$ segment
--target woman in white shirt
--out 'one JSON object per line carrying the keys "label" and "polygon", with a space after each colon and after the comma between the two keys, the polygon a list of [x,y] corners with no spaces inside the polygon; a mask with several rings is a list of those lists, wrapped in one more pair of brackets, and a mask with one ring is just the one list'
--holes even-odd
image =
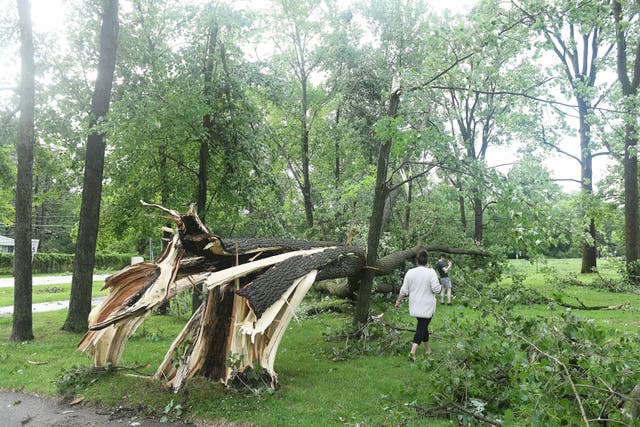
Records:
{"label": "woman in white shirt", "polygon": [[417,266],[406,272],[398,297],[395,304],[396,311],[406,295],[409,299],[409,312],[411,316],[416,317],[417,321],[417,325],[409,357],[411,361],[415,361],[415,355],[420,343],[424,343],[425,350],[426,354],[430,354],[431,350],[429,342],[429,334],[428,327],[436,308],[436,299],[435,295],[441,291],[441,286],[437,275],[434,269],[426,267],[428,260],[428,254],[426,250],[420,250],[416,257],[416,262]]}

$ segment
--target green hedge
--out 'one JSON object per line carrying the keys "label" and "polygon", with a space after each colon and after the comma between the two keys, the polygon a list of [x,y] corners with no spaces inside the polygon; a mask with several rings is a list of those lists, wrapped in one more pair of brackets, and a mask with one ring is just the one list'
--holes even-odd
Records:
{"label": "green hedge", "polygon": [[[36,253],[33,260],[33,273],[38,274],[67,273],[72,271],[74,254],[46,253]],[[96,254],[95,265],[94,271],[116,271],[121,269],[130,263],[132,254]],[[13,254],[0,253],[0,274],[5,275],[9,275],[13,274],[12,266],[13,264]]]}

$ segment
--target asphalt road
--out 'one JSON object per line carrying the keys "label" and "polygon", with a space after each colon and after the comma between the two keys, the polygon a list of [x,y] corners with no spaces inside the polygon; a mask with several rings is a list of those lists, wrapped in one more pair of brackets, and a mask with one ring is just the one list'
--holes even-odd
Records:
{"label": "asphalt road", "polygon": [[[73,276],[36,276],[32,278],[32,286],[37,286],[70,284]],[[38,303],[32,305],[32,311],[35,313],[60,310],[68,308],[69,300],[61,300],[61,301]],[[0,278],[0,288],[8,288],[14,286],[14,277],[9,278]],[[0,307],[0,317],[7,317],[13,315],[13,306]],[[92,299],[92,307],[98,304],[106,297],[96,297]],[[103,280],[109,275],[94,275],[93,278],[94,281]]]}
{"label": "asphalt road", "polygon": [[4,427],[84,427],[88,426],[101,427],[121,427],[125,426],[154,427],[195,427],[197,424],[169,423],[161,423],[156,420],[141,419],[137,416],[135,411],[129,408],[123,407],[107,410],[102,410],[85,406],[81,404],[74,405],[66,404],[61,401],[48,397],[37,396],[23,393],[0,391],[0,424]]}

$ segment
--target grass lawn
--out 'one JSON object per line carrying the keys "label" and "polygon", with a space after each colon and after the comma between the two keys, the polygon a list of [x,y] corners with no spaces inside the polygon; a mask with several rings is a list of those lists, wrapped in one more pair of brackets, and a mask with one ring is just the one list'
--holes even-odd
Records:
{"label": "grass lawn", "polygon": [[[43,285],[33,286],[32,295],[32,299],[34,304],[38,303],[60,301],[69,299],[71,284],[53,284],[49,285]],[[9,306],[13,306],[14,288],[0,288],[0,307]],[[108,291],[107,290],[101,291],[100,289],[103,285],[105,281],[94,281],[93,284],[92,293],[93,297],[107,295]]]}
{"label": "grass lawn", "polygon": [[[158,383],[121,373],[103,374],[94,382],[80,391],[86,402],[108,406],[122,405],[140,410],[146,415],[161,416],[171,401],[184,407],[190,419],[222,419],[249,422],[265,426],[288,425],[354,425],[358,423],[369,425],[424,425],[424,419],[417,416],[414,406],[428,405],[428,376],[419,369],[420,359],[416,365],[409,364],[404,355],[361,356],[343,361],[332,361],[332,347],[344,344],[327,341],[326,334],[351,320],[346,316],[327,314],[292,322],[281,344],[275,366],[282,387],[274,393],[263,391],[255,395],[245,390],[240,391],[203,380],[191,381],[183,392],[174,395]],[[51,395],[56,393],[55,382],[65,370],[91,365],[91,360],[74,349],[81,336],[59,331],[67,311],[34,314],[35,342],[11,343],[6,341],[11,330],[11,318],[0,318],[0,383],[2,388]],[[150,317],[129,342],[124,353],[121,366],[132,367],[148,366],[137,371],[151,375],[162,359],[171,342],[187,319],[177,316],[154,316]],[[444,358],[446,343],[434,342],[434,352]],[[451,426],[452,422],[444,420],[429,423],[435,426]],[[412,319],[405,313],[398,318],[412,325]],[[412,333],[406,332],[407,350]]]}
{"label": "grass lawn", "polygon": [[[561,259],[559,260],[549,260],[544,264],[532,264],[524,260],[511,260],[510,265],[514,271],[527,276],[524,285],[538,291],[547,297],[553,298],[554,294],[562,295],[562,301],[572,305],[580,305],[580,302],[587,306],[612,306],[623,305],[622,309],[610,310],[574,310],[575,314],[587,319],[597,320],[599,324],[609,328],[640,332],[640,293],[616,293],[587,287],[568,285],[557,286],[554,278],[572,275],[580,281],[587,283],[597,279],[597,274],[579,274],[581,259]],[[549,306],[536,304],[517,307],[524,313],[535,315],[548,316],[566,309],[556,305]],[[614,262],[607,260],[599,260],[599,268],[603,277],[615,279],[617,266]],[[508,285],[513,283],[512,279],[503,279],[503,284]]]}
{"label": "grass lawn", "polygon": [[[330,341],[326,338],[351,321],[349,314],[328,313],[311,317],[302,316],[291,323],[280,346],[275,366],[281,388],[273,393],[266,389],[254,393],[199,379],[190,381],[182,392],[173,394],[158,383],[131,375],[130,370],[87,377],[87,382],[78,391],[87,403],[134,408],[144,415],[168,415],[170,419],[211,419],[248,422],[262,426],[280,426],[289,425],[322,426],[366,425],[371,426],[457,426],[456,419],[427,420],[419,410],[435,405],[429,391],[433,380],[424,355],[414,364],[408,363],[404,349],[401,354],[352,355],[346,358],[334,356],[345,353],[345,342]],[[53,395],[57,392],[55,382],[71,369],[90,366],[92,361],[74,349],[82,336],[59,331],[66,315],[66,310],[34,314],[35,341],[26,343],[7,343],[11,328],[11,318],[0,318],[0,388]],[[152,374],[164,356],[167,349],[186,321],[185,317],[151,315],[129,342],[120,365],[124,367],[136,367],[139,373]],[[622,310],[574,311],[577,315],[602,325],[611,331],[638,331],[640,295],[633,293],[612,293],[579,286],[563,286],[564,300],[574,303],[576,297],[588,305],[626,304]],[[451,307],[440,306],[431,324],[433,354],[431,358],[437,362],[446,360],[449,348],[457,342],[451,329],[458,318],[479,316],[470,306],[455,304]],[[579,260],[553,260],[543,268],[521,260],[510,263],[515,273],[528,274],[523,284],[551,297],[558,290],[551,280],[551,269],[562,274],[579,271]],[[405,305],[399,314],[394,314],[392,306],[394,296],[385,300],[376,298],[375,313],[385,312],[386,321],[412,329],[415,321],[408,315]],[[552,304],[523,304],[513,308],[526,315],[550,317],[559,316],[565,308]],[[408,352],[412,332],[403,332]],[[601,263],[605,274],[615,275],[605,263]],[[500,286],[510,286],[514,279],[506,277]],[[591,275],[577,275],[581,281],[591,280]]]}

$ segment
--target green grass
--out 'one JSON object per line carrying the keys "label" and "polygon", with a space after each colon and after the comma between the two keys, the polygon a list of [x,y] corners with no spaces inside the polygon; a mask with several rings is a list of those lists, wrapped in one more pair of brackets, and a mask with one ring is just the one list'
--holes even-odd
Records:
{"label": "green grass", "polygon": [[[33,286],[32,293],[32,299],[34,304],[39,303],[61,301],[69,299],[71,284],[52,284],[48,285],[43,285]],[[14,288],[0,288],[0,306],[9,306],[13,305],[14,292]],[[100,296],[107,295],[108,291],[99,289],[104,285],[104,281],[93,281],[92,294],[94,296]]]}
{"label": "green grass", "polygon": [[[602,306],[611,306],[624,305],[622,309],[610,310],[573,310],[583,318],[597,320],[602,326],[617,329],[637,331],[640,324],[640,293],[615,293],[588,287],[565,285],[559,287],[554,281],[554,277],[572,275],[582,282],[589,283],[598,278],[596,274],[580,274],[581,259],[562,259],[560,260],[549,260],[543,264],[532,264],[524,260],[511,261],[510,264],[514,271],[528,275],[523,285],[535,289],[545,296],[551,298],[558,293],[562,294],[562,301],[571,305]],[[558,306],[547,307],[546,305],[523,305],[517,308],[526,314],[548,316],[565,309]],[[608,278],[617,278],[616,270],[617,266],[615,262],[608,260],[599,260],[598,267],[602,276]],[[513,283],[512,279],[505,279],[502,283],[507,284]]]}
{"label": "green grass", "polygon": [[[32,300],[33,304],[40,303],[67,300],[69,299],[71,284],[52,284],[48,285],[43,285],[33,286],[32,291]],[[13,306],[14,292],[14,288],[0,288],[0,307],[9,306]],[[92,297],[107,295],[108,291],[107,290],[101,291],[100,289],[103,285],[105,281],[94,281],[92,289]]]}
{"label": "green grass", "polygon": [[[358,357],[340,362],[331,361],[331,347],[344,344],[326,341],[326,333],[351,321],[349,317],[328,314],[292,322],[281,344],[275,368],[282,387],[273,394],[264,391],[256,395],[203,380],[191,381],[183,392],[175,395],[156,382],[127,375],[123,372],[104,375],[80,392],[88,403],[109,406],[121,405],[140,409],[148,415],[162,415],[165,407],[173,400],[186,408],[191,419],[223,419],[248,422],[266,426],[285,425],[354,425],[359,422],[368,425],[424,425],[424,420],[418,417],[412,405],[427,405],[429,379],[418,367],[410,364],[404,356],[392,355]],[[55,312],[34,314],[34,331],[36,338],[33,342],[19,343],[6,342],[11,330],[11,318],[0,318],[0,383],[3,388],[43,394],[56,394],[55,382],[64,370],[91,365],[91,360],[74,349],[82,336],[59,331],[67,310]],[[154,316],[150,317],[129,342],[124,353],[121,366],[133,367],[148,366],[138,370],[145,374],[152,374],[162,359],[173,338],[177,335],[186,319],[173,316]],[[434,342],[434,350],[444,356],[446,344]],[[405,313],[396,319],[412,325],[414,321]],[[429,425],[450,426],[449,421],[438,421]],[[406,332],[408,350],[411,333]]]}
{"label": "green grass", "polygon": [[[174,395],[159,383],[129,375],[124,371],[101,375],[97,380],[77,392],[85,397],[85,402],[111,407],[121,405],[139,410],[145,415],[162,416],[168,408],[168,415],[175,417],[174,407],[183,406],[186,420],[211,419],[248,422],[262,426],[296,425],[313,426],[331,426],[358,425],[447,426],[458,425],[452,420],[425,420],[416,409],[434,406],[429,390],[434,379],[424,367],[424,356],[414,365],[407,362],[405,354],[357,355],[342,361],[334,360],[335,349],[344,350],[345,342],[330,342],[327,337],[351,321],[349,315],[332,313],[292,321],[280,346],[275,366],[281,388],[273,393],[263,390],[256,394],[200,379],[191,380],[183,391]],[[6,343],[11,330],[11,318],[0,318],[0,387],[44,394],[56,394],[55,382],[66,369],[91,366],[92,361],[74,349],[82,336],[59,331],[66,315],[66,309],[55,312],[34,314],[35,341],[26,343]],[[184,317],[152,315],[129,341],[120,366],[135,367],[144,374],[152,374],[164,356],[167,349],[186,321]],[[566,302],[575,303],[576,296],[586,304],[601,305],[626,304],[622,310],[592,311],[574,310],[578,316],[595,321],[613,331],[638,330],[640,295],[632,293],[611,293],[584,287],[563,286]],[[470,307],[456,304],[452,307],[440,306],[431,324],[433,359],[445,362],[449,347],[455,345],[456,336],[444,331],[461,324],[456,322],[457,318],[470,319],[481,315]],[[524,284],[549,296],[558,291],[549,272],[553,269],[561,275],[579,271],[579,260],[553,260],[543,268],[520,261],[511,263],[516,272],[528,274]],[[387,302],[379,301],[374,310],[378,313],[384,311],[387,321],[412,329],[414,320],[406,314],[406,305],[399,315],[393,312],[390,298]],[[521,304],[513,309],[530,316],[559,317],[565,309],[556,305]],[[615,276],[614,267],[601,262],[600,268],[611,277]],[[407,352],[412,333],[404,332]],[[578,280],[589,281],[592,275],[578,275]],[[514,281],[506,277],[501,286],[508,286]]]}

